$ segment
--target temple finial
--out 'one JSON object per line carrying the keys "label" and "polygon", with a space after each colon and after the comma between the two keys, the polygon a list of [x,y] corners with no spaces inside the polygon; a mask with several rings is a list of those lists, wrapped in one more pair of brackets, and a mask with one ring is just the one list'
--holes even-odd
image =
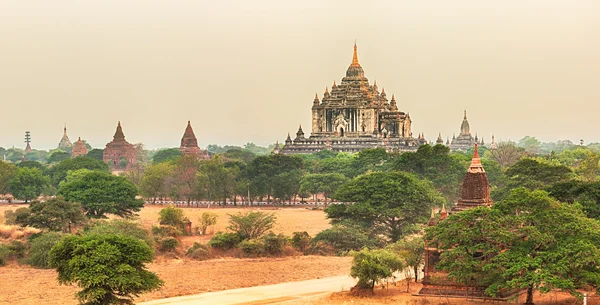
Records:
{"label": "temple finial", "polygon": [[357,66],[359,65],[357,53],[357,47],[356,42],[355,40],[354,49],[353,57],[352,61],[352,65]]}
{"label": "temple finial", "polygon": [[464,111],[464,119],[466,120],[467,119],[466,108]]}

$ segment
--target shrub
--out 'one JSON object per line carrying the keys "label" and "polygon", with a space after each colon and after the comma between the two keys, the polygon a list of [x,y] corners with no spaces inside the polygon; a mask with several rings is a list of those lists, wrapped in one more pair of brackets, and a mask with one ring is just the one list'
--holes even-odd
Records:
{"label": "shrub", "polygon": [[179,228],[183,226],[184,218],[184,214],[183,210],[172,206],[168,206],[159,212],[159,223],[162,225],[168,225]]}
{"label": "shrub", "polygon": [[10,250],[6,245],[0,244],[0,266],[2,266],[6,265],[7,260],[10,259],[10,258],[12,254]]}
{"label": "shrub", "polygon": [[200,229],[202,235],[205,235],[208,228],[209,227],[215,225],[217,221],[218,217],[219,216],[215,214],[210,212],[203,212],[199,220],[200,224],[199,230]]}
{"label": "shrub", "polygon": [[208,243],[211,247],[225,250],[230,249],[234,247],[242,241],[243,239],[239,234],[235,233],[227,233],[219,232],[214,235]]}
{"label": "shrub", "polygon": [[363,247],[376,248],[380,243],[375,239],[370,237],[360,229],[352,226],[338,225],[334,225],[334,226],[319,233],[313,238],[312,243],[322,241],[333,246],[338,254],[342,254],[351,250],[359,250]]}
{"label": "shrub", "polygon": [[14,210],[7,210],[3,213],[5,213],[5,221],[4,221],[6,225],[19,225],[23,223],[25,223],[31,212],[29,208],[25,207],[21,207],[13,211]]}
{"label": "shrub", "polygon": [[357,285],[359,288],[373,290],[375,284],[379,281],[385,278],[391,277],[393,273],[404,268],[404,266],[400,258],[395,254],[387,250],[382,249],[378,250],[369,250],[368,248],[364,248],[358,252],[355,251],[351,252],[353,259],[353,264],[351,268],[351,276],[358,279]]}
{"label": "shrub", "polygon": [[265,252],[264,245],[261,241],[255,240],[245,240],[241,242],[240,242],[238,246],[243,253],[247,256],[256,257],[260,256]]}
{"label": "shrub", "polygon": [[172,226],[166,225],[162,225],[160,226],[153,226],[152,229],[152,234],[156,237],[177,237],[182,235],[182,232],[176,228]]}
{"label": "shrub", "polygon": [[229,215],[230,217],[228,229],[237,233],[245,239],[255,239],[259,238],[273,227],[275,223],[276,217],[273,213],[255,212],[249,212],[247,213],[238,213],[234,215]]}
{"label": "shrub", "polygon": [[16,259],[23,258],[25,254],[26,248],[25,244],[19,241],[13,241],[7,245],[0,244],[0,266],[4,266],[9,259]]}
{"label": "shrub", "polygon": [[298,250],[303,252],[307,251],[310,245],[311,240],[311,236],[305,231],[303,232],[294,232],[291,241],[292,245]]}
{"label": "shrub", "polygon": [[193,246],[188,249],[186,255],[194,259],[201,260],[202,260],[206,259],[210,257],[210,247],[206,245],[200,244],[196,242],[194,242]]}
{"label": "shrub", "polygon": [[311,242],[310,248],[306,251],[309,253],[315,255],[323,255],[321,256],[333,255],[337,252],[335,248],[331,245],[323,241],[318,241],[316,242]]}
{"label": "shrub", "polygon": [[163,252],[173,252],[179,244],[179,242],[176,238],[172,237],[166,237],[164,238],[159,240],[159,250]]}
{"label": "shrub", "polygon": [[57,244],[60,240],[60,239],[66,235],[61,233],[55,232],[50,232],[46,233],[33,236],[30,240],[30,249],[27,257],[25,263],[38,268],[47,269],[52,267],[49,264],[49,257],[48,255],[52,247]]}
{"label": "shrub", "polygon": [[282,255],[285,245],[288,244],[289,240],[285,235],[281,234],[277,235],[272,232],[262,237],[262,242],[264,247],[264,251],[268,254],[273,255]]}
{"label": "shrub", "polygon": [[91,226],[87,227],[84,231],[84,235],[105,234],[121,234],[142,240],[152,248],[154,243],[148,231],[139,224],[128,220],[116,219],[108,221],[104,220],[94,222]]}

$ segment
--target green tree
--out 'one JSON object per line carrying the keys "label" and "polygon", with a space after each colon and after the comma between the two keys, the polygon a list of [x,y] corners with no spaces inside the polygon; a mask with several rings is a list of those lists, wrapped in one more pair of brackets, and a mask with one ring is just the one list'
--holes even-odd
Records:
{"label": "green tree", "polygon": [[228,214],[230,218],[229,221],[229,225],[227,229],[241,236],[245,239],[256,239],[262,236],[274,226],[276,219],[275,214],[262,212],[257,212],[237,213],[232,215]]}
{"label": "green tree", "polygon": [[90,151],[89,149],[87,156],[94,159],[98,160],[103,161],[103,154],[104,150],[102,149],[91,149]]}
{"label": "green tree", "polygon": [[81,203],[88,217],[93,218],[105,218],[107,214],[112,214],[124,217],[130,216],[139,211],[143,206],[143,201],[136,198],[137,192],[135,185],[123,177],[115,176],[105,172],[82,169],[71,172],[67,175],[66,181],[62,182],[58,190],[58,195],[64,196],[67,201]]}
{"label": "green tree", "polygon": [[172,206],[167,206],[169,207],[164,208],[159,211],[159,223],[162,225],[169,225],[180,229],[183,225],[184,219],[185,218],[183,210]]}
{"label": "green tree", "polygon": [[341,205],[332,205],[325,210],[328,218],[332,219],[334,223],[342,221],[348,221],[361,226],[366,230],[370,230],[385,237],[391,242],[395,242],[408,234],[413,232],[417,224],[426,222],[431,208],[435,204],[441,205],[443,201],[440,195],[429,182],[421,180],[410,174],[402,172],[376,172],[357,177],[342,186],[336,193],[334,197],[339,200],[353,204]]}
{"label": "green tree", "polygon": [[157,164],[158,163],[168,162],[176,159],[182,156],[184,154],[177,148],[170,148],[166,149],[162,149],[155,153],[152,159],[153,163]]}
{"label": "green tree", "polygon": [[138,222],[126,219],[113,219],[109,220],[103,219],[101,220],[93,220],[91,224],[84,229],[83,235],[97,235],[118,234],[142,240],[149,246],[153,248],[154,242],[150,235],[148,230],[147,230]]}
{"label": "green tree", "polygon": [[12,177],[15,171],[15,166],[7,162],[1,161],[0,162],[0,195],[2,195],[6,194],[9,190],[8,183],[9,181]]}
{"label": "green tree", "polygon": [[48,158],[47,161],[49,163],[55,163],[63,161],[71,158],[71,155],[69,153],[58,150],[57,150],[53,152],[52,152]]}
{"label": "green tree", "polygon": [[303,177],[300,184],[300,192],[304,192],[315,195],[321,193],[325,198],[325,203],[327,203],[327,198],[329,198],[345,183],[350,179],[341,174],[329,173],[327,174],[310,174]]}
{"label": "green tree", "polygon": [[57,270],[59,283],[65,285],[77,284],[82,290],[76,294],[80,304],[134,304],[133,299],[141,293],[156,290],[164,284],[156,275],[145,268],[145,263],[151,263],[153,256],[153,251],[148,245],[139,239],[117,234],[106,234],[108,235],[69,236],[62,239],[50,252],[50,264]]}
{"label": "green tree", "polygon": [[269,201],[274,192],[274,188],[275,182],[281,174],[295,170],[301,170],[303,166],[303,159],[298,156],[291,156],[276,154],[277,155],[261,156],[256,158],[248,164],[244,171],[244,177],[250,181],[251,192],[256,196],[261,197],[267,196],[267,201]]}
{"label": "green tree", "polygon": [[214,213],[208,212],[203,212],[199,220],[200,224],[199,228],[201,232],[202,235],[205,235],[208,228],[209,227],[214,225],[217,223],[218,215]]}
{"label": "green tree", "polygon": [[441,251],[440,261],[435,267],[449,272],[449,277],[459,283],[470,285],[486,286],[486,293],[495,297],[501,290],[527,289],[527,299],[525,304],[533,304],[533,293],[536,289],[545,294],[553,289],[560,289],[580,296],[576,289],[583,287],[600,288],[600,271],[597,267],[597,263],[600,259],[600,241],[597,237],[597,233],[600,229],[600,223],[596,220],[587,218],[576,206],[558,202],[542,190],[531,191],[525,188],[520,188],[512,191],[510,196],[503,202],[497,203],[491,208],[482,207],[451,215],[445,220],[427,230],[428,243]]}
{"label": "green tree", "polygon": [[424,258],[424,239],[421,237],[405,237],[405,238],[389,246],[389,249],[397,254],[403,261],[405,266],[412,268],[413,273],[415,282],[419,281],[418,280],[419,268],[423,264]]}
{"label": "green tree", "polygon": [[20,168],[25,167],[32,168],[36,168],[43,172],[47,169],[46,168],[44,165],[37,161],[23,161],[16,164],[16,167]]}
{"label": "green tree", "polygon": [[175,170],[173,165],[168,163],[159,163],[150,165],[144,169],[143,175],[141,179],[140,188],[141,193],[148,198],[152,198],[152,202],[154,203],[158,197],[166,197],[168,194],[168,188]]}
{"label": "green tree", "polygon": [[59,196],[46,201],[40,202],[35,201],[30,204],[29,211],[29,215],[24,219],[17,219],[16,222],[23,226],[31,226],[36,228],[49,230],[52,231],[59,231],[67,233],[71,232],[73,228],[80,226],[86,223],[87,219],[84,214],[81,204],[76,202],[68,202]]}
{"label": "green tree", "polygon": [[239,172],[239,171],[236,167],[226,168],[219,156],[215,156],[213,159],[201,162],[197,182],[198,192],[208,199],[221,202],[225,204],[227,199],[235,192],[235,179]]}
{"label": "green tree", "polygon": [[384,279],[392,276],[394,272],[401,270],[405,267],[397,255],[385,249],[371,250],[365,248],[358,252],[352,252],[353,260],[353,264],[351,268],[351,276],[358,279],[357,285],[359,288],[373,290],[376,283]]}
{"label": "green tree", "polygon": [[537,138],[529,136],[526,136],[520,140],[519,141],[517,145],[520,147],[524,148],[526,152],[536,155],[541,153],[541,143]]}
{"label": "green tree", "polygon": [[53,186],[58,187],[59,183],[65,180],[69,171],[73,171],[82,169],[95,170],[109,173],[108,172],[108,166],[103,162],[90,157],[84,156],[79,156],[72,159],[67,159],[57,164],[50,168],[49,173],[51,180]]}
{"label": "green tree", "polygon": [[40,170],[36,168],[26,168],[18,168],[9,180],[7,185],[10,193],[16,198],[25,200],[25,202],[36,198],[49,188],[50,184],[50,179],[46,176],[44,176]]}
{"label": "green tree", "polygon": [[360,151],[354,159],[354,165],[358,173],[364,173],[368,171],[375,171],[382,170],[386,169],[386,163],[391,158],[384,148],[376,148],[372,149],[367,149]]}
{"label": "green tree", "polygon": [[600,182],[590,182],[575,180],[569,180],[571,181],[560,182],[552,185],[546,188],[550,195],[562,202],[573,203],[577,203],[581,205],[583,211],[588,217],[600,220]]}
{"label": "green tree", "polygon": [[257,155],[251,151],[243,149],[231,149],[221,154],[225,160],[238,160],[246,164],[250,163],[251,161],[255,159]]}
{"label": "green tree", "polygon": [[503,170],[504,169],[511,166],[521,159],[525,154],[525,149],[518,147],[515,143],[511,142],[498,142],[495,149],[490,149],[482,155],[485,157],[485,158],[496,161],[500,166]]}

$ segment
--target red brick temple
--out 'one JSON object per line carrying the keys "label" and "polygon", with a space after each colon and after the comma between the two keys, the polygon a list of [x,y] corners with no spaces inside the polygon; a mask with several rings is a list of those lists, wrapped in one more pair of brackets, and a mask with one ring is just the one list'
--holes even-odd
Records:
{"label": "red brick temple", "polygon": [[[447,272],[441,271],[436,269],[436,264],[439,260],[440,254],[437,248],[428,245],[426,237],[425,250],[425,254],[423,288],[419,291],[419,295],[478,298],[485,298],[484,291],[486,287],[480,286],[467,286],[458,284],[447,278]],[[478,207],[482,206],[489,207],[494,204],[490,196],[490,188],[487,176],[481,162],[478,152],[478,144],[475,142],[475,149],[471,164],[461,185],[461,197],[449,213],[456,213]],[[439,221],[443,221],[447,218],[448,214],[444,206],[440,212]],[[433,212],[427,226],[434,226],[438,223]],[[512,295],[512,293],[505,295],[499,295],[500,299]]]}
{"label": "red brick temple", "polygon": [[210,159],[210,157],[207,150],[205,153],[199,148],[197,139],[192,128],[189,120],[183,136],[181,140],[180,151],[185,155],[194,155],[201,159]]}
{"label": "red brick temple", "polygon": [[80,137],[79,136],[78,141],[77,141],[73,144],[72,153],[72,158],[74,158],[78,156],[83,156],[87,155],[88,151],[86,147],[84,142],[82,141]]}
{"label": "red brick temple", "polygon": [[127,169],[137,162],[137,153],[135,147],[131,144],[125,140],[125,138],[120,122],[118,122],[118,126],[111,142],[107,143],[103,153],[103,161],[107,163],[112,169]]}

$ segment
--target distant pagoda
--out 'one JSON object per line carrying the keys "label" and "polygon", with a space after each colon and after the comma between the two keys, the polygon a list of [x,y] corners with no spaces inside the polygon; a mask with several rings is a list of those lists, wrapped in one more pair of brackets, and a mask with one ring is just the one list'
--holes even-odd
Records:
{"label": "distant pagoda", "polygon": [[474,137],[472,136],[469,123],[467,117],[466,111],[465,109],[463,120],[461,124],[460,135],[457,138],[454,134],[449,148],[453,151],[466,151],[471,148],[476,144],[482,145],[484,144],[483,139],[479,140],[477,135]]}
{"label": "distant pagoda", "polygon": [[58,145],[58,148],[66,151],[71,149],[73,146],[67,134],[66,124],[65,123],[63,135]]}
{"label": "distant pagoda", "polygon": [[87,155],[88,151],[86,145],[85,147],[85,143],[81,140],[80,136],[73,146],[71,155],[73,159],[74,158],[78,156],[83,156]]}
{"label": "distant pagoda", "polygon": [[31,141],[30,131],[26,131],[25,134],[25,142],[26,144],[25,153],[28,153],[32,151],[32,149],[30,145]]}
{"label": "distant pagoda", "polygon": [[201,159],[211,159],[207,151],[206,154],[199,148],[197,139],[195,135],[190,121],[188,123],[182,138],[181,140],[180,151],[185,155],[192,155],[196,156]]}
{"label": "distant pagoda", "polygon": [[114,169],[127,169],[137,162],[137,153],[135,147],[131,144],[125,140],[125,137],[119,120],[116,131],[111,142],[107,143],[105,148],[103,152],[103,161],[107,163],[111,167]]}
{"label": "distant pagoda", "polygon": [[315,94],[312,109],[312,131],[310,137],[306,138],[300,126],[293,141],[289,135],[280,153],[284,154],[308,154],[326,149],[338,152],[357,152],[364,149],[381,147],[389,151],[414,151],[422,144],[427,142],[424,138],[420,139],[413,138],[411,127],[412,121],[409,114],[398,110],[397,103],[394,94],[389,102],[384,89],[380,91],[375,81],[372,86],[364,75],[364,71],[358,61],[357,48],[355,43],[352,61],[339,85],[334,82],[330,92],[327,87],[321,101]]}

